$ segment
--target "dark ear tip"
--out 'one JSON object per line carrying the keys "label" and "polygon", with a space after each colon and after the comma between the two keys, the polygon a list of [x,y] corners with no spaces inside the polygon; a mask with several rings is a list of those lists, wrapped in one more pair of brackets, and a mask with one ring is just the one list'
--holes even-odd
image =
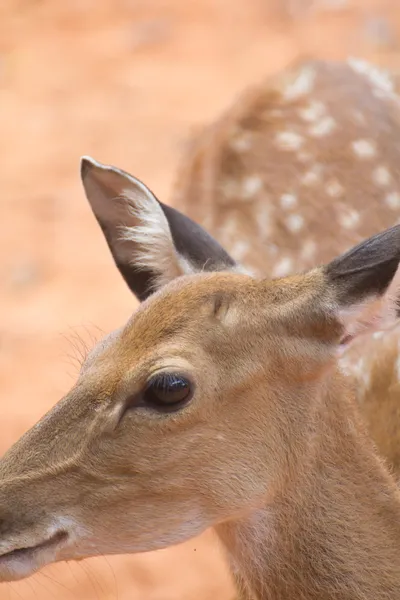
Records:
{"label": "dark ear tip", "polygon": [[86,177],[90,170],[91,170],[95,167],[97,163],[94,159],[89,156],[85,156],[87,155],[81,157],[80,164],[80,173],[82,181],[85,177]]}

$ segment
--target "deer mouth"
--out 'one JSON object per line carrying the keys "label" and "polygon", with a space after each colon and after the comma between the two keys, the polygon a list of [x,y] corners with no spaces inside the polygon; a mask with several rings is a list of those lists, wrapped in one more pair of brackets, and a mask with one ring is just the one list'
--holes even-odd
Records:
{"label": "deer mouth", "polygon": [[0,581],[5,580],[18,579],[26,576],[40,568],[41,564],[49,562],[47,558],[55,556],[57,550],[63,546],[68,538],[68,533],[65,531],[59,531],[42,542],[35,545],[15,548],[11,551],[0,554]]}

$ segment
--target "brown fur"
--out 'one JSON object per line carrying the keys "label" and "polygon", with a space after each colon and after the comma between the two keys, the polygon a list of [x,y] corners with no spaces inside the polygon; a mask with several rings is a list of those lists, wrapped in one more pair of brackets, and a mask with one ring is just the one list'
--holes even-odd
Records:
{"label": "brown fur", "polygon": [[[189,155],[182,164],[173,198],[173,204],[203,225],[243,264],[259,274],[269,276],[301,271],[330,260],[361,240],[396,223],[400,218],[400,196],[387,200],[388,194],[400,194],[400,101],[397,94],[398,82],[371,65],[359,62],[357,71],[350,64],[301,61],[244,94],[223,117],[192,141]],[[348,374],[354,378],[354,389],[373,438],[382,454],[400,478],[400,407],[399,330],[395,329],[382,336],[371,336],[362,340],[362,361],[356,345],[348,351],[344,361]],[[302,136],[304,142],[297,151],[281,150],[274,141],[279,131],[292,131]],[[371,140],[376,146],[376,155],[362,159],[351,149],[355,140]],[[314,71],[314,80],[294,97],[286,100],[285,93],[308,70]],[[314,137],[309,131],[330,116],[336,123],[334,130],[320,137]],[[260,178],[261,184],[249,198],[243,192],[243,182],[250,177]],[[298,199],[293,206],[281,204],[280,200],[286,193]],[[289,229],[296,221],[299,216],[303,224],[299,230]],[[314,104],[316,120],[305,120],[301,115],[311,116]]]}

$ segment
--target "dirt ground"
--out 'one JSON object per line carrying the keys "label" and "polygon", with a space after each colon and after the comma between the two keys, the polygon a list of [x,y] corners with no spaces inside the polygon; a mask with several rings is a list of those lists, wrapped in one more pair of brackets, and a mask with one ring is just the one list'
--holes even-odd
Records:
{"label": "dirt ground", "polygon": [[[87,341],[123,323],[136,305],[117,272],[81,190],[78,173],[79,155],[88,154],[126,169],[145,180],[160,197],[167,200],[188,135],[217,116],[244,87],[281,68],[301,53],[320,57],[339,58],[358,55],[400,71],[400,4],[396,0],[185,0],[2,0],[0,4],[0,203],[2,232],[0,238],[0,454],[68,390],[77,375],[78,336]],[[233,593],[229,577],[209,532],[197,540],[167,551],[134,557],[101,558],[76,564],[54,566],[21,583],[0,585],[0,600],[30,599],[131,600],[231,600]]]}

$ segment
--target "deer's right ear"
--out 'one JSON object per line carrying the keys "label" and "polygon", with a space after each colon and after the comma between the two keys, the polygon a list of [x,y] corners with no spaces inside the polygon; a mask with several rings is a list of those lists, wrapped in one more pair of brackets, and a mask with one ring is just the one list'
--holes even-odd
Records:
{"label": "deer's right ear", "polygon": [[334,260],[324,268],[325,277],[330,289],[334,291],[336,306],[336,315],[343,329],[341,342],[339,348],[339,354],[356,338],[361,335],[376,330],[382,330],[392,327],[397,323],[400,316],[400,225],[396,225],[367,239]]}
{"label": "deer's right ear", "polygon": [[103,165],[88,157],[82,157],[81,162],[81,176],[86,195],[98,222],[102,229],[115,262],[129,287],[141,302],[153,292],[180,275],[206,271],[234,270],[237,266],[235,262],[218,243],[200,226],[176,210],[158,201],[154,194],[141,182],[127,173],[112,166]]}

